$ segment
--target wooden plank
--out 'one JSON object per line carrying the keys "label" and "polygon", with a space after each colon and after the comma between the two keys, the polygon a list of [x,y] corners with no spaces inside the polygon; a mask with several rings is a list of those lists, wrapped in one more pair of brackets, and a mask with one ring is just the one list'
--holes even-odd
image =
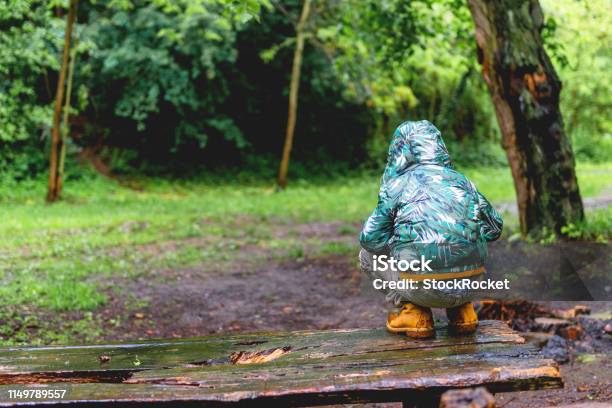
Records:
{"label": "wooden plank", "polygon": [[[538,358],[537,351],[501,322],[486,321],[481,323],[478,334],[464,337],[449,337],[444,329],[438,330],[436,339],[419,341],[373,329],[316,331],[220,336],[182,340],[66,347],[7,348],[0,350],[0,389],[0,406],[15,406],[17,401],[8,399],[8,390],[31,386],[68,389],[67,400],[46,400],[46,404],[70,405],[76,403],[95,406],[113,403],[143,405],[174,406],[178,403],[193,403],[199,406],[258,403],[283,406],[296,406],[375,401],[415,401],[423,392],[437,394],[447,389],[484,385],[495,392],[528,389],[556,388],[563,385],[555,362]],[[99,361],[99,355],[108,355],[112,359],[105,364]]]}
{"label": "wooden plank", "polygon": [[[407,400],[421,391],[438,394],[448,389],[483,385],[495,392],[531,389],[558,388],[562,384],[557,368],[551,361],[537,358],[535,350],[528,346],[520,345],[510,347],[493,344],[456,346],[453,350],[433,349],[411,350],[407,352],[388,352],[337,357],[332,359],[322,358],[300,365],[283,364],[280,358],[270,363],[246,365],[222,365],[137,372],[123,384],[46,384],[48,388],[69,387],[67,398],[73,401],[96,403],[159,403],[163,406],[169,401],[196,402],[205,406],[252,403],[284,406],[321,405],[335,403],[376,402]],[[15,389],[14,385],[0,386],[0,405],[10,403],[6,399],[8,389]],[[56,400],[46,402],[67,403]]]}
{"label": "wooden plank", "polygon": [[228,399],[227,395],[247,394],[249,399],[261,395],[281,395],[286,392],[295,393],[332,388],[337,391],[362,390],[378,390],[388,388],[419,389],[426,388],[451,388],[489,384],[497,384],[499,389],[507,391],[522,387],[521,383],[541,378],[553,385],[558,384],[559,374],[555,364],[550,361],[537,358],[537,351],[529,346],[501,346],[497,344],[463,345],[445,348],[420,349],[327,357],[303,362],[297,365],[280,359],[264,364],[216,366],[143,371],[135,374],[124,382],[132,384],[143,384],[188,385],[206,388],[205,392],[217,398]]}
{"label": "wooden plank", "polygon": [[[463,337],[453,337],[448,335],[445,327],[439,328],[435,339],[425,340],[413,340],[403,336],[391,335],[383,329],[363,329],[289,332],[285,333],[261,333],[225,336],[215,336],[177,340],[156,340],[125,344],[116,343],[82,346],[16,347],[0,348],[0,384],[14,380],[16,374],[46,373],[93,372],[115,370],[120,372],[179,366],[192,363],[203,364],[229,364],[231,355],[245,351],[252,352],[288,347],[293,351],[285,358],[298,361],[341,354],[360,354],[375,351],[385,351],[443,347],[465,344],[505,343],[514,344],[524,343],[524,339],[501,321],[482,321],[476,335]],[[103,363],[100,359],[101,355],[110,357],[110,361]]]}

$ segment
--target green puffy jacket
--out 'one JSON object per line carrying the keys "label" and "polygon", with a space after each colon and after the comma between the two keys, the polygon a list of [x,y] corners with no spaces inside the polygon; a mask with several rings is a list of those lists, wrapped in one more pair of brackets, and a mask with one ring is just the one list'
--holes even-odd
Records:
{"label": "green puffy jacket", "polygon": [[360,237],[361,246],[372,254],[386,254],[398,259],[418,259],[422,256],[431,260],[429,267],[433,270],[427,273],[463,272],[482,268],[487,254],[487,241],[496,240],[501,234],[503,221],[497,212],[466,176],[454,170],[446,148],[438,129],[428,121],[409,122],[402,123],[395,131],[389,151],[388,160],[382,179],[377,206],[365,224]]}

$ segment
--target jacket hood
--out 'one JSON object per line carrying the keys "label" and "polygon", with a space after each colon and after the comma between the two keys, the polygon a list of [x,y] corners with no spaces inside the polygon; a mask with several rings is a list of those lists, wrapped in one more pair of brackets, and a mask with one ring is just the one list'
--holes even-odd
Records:
{"label": "jacket hood", "polygon": [[396,128],[389,150],[387,163],[383,177],[383,183],[384,183],[406,172],[410,167],[419,164],[429,164],[452,168],[451,160],[439,130],[433,124],[425,120],[420,121],[408,121],[403,123]]}

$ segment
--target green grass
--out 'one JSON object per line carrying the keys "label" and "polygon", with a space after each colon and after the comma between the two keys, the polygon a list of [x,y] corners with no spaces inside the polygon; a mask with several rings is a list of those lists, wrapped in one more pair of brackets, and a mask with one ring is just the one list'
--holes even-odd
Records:
{"label": "green grass", "polygon": [[[510,202],[515,200],[514,186],[509,168],[472,168],[470,169],[461,169],[476,185],[481,192],[492,202]],[[592,197],[600,194],[607,190],[612,192],[612,163],[577,163],[577,176],[581,193],[583,197]]]}
{"label": "green grass", "polygon": [[[37,345],[54,343],[59,344],[67,344],[72,343],[77,339],[87,342],[96,341],[102,334],[102,321],[91,312],[78,313],[73,319],[67,320],[58,319],[49,313],[36,314],[24,308],[18,309],[4,306],[0,311],[0,345],[15,345],[27,343]],[[118,326],[121,321],[117,319],[111,319],[110,325]]]}
{"label": "green grass", "polygon": [[[345,223],[338,232],[342,235],[358,235],[358,229],[352,224],[364,221],[377,202],[378,177],[364,176],[319,182],[293,181],[285,192],[276,192],[272,183],[219,185],[200,181],[173,181],[162,179],[142,179],[137,190],[97,176],[89,176],[84,179],[66,182],[63,200],[53,205],[44,204],[45,180],[0,186],[0,237],[0,298],[4,306],[46,311],[94,311],[106,302],[110,288],[104,284],[107,277],[129,279],[158,270],[170,270],[187,266],[205,264],[214,257],[217,262],[226,262],[246,244],[277,252],[275,256],[301,260],[305,255],[320,256],[350,253],[354,248],[345,242],[304,239],[289,229],[288,237],[275,239],[270,229],[275,225],[290,226],[295,223],[340,221]],[[514,201],[514,190],[509,170],[497,168],[463,170],[493,203]],[[612,165],[580,164],[577,170],[583,197],[596,195],[611,188],[608,175]],[[595,239],[610,235],[610,209],[589,213],[587,222],[572,228],[574,236]],[[0,343],[28,335],[7,323],[15,320],[0,315]],[[65,339],[46,325],[45,338],[52,341]],[[159,246],[179,239],[182,244],[161,250]],[[97,320],[90,318],[78,320],[82,325],[95,325]],[[506,216],[506,222],[511,228],[517,224],[516,217]],[[186,238],[198,238],[194,244]],[[12,331],[12,336],[2,334]]]}
{"label": "green grass", "polygon": [[600,209],[588,212],[585,220],[577,224],[571,224],[565,227],[563,227],[562,232],[566,234],[571,238],[576,239],[590,240],[602,243],[607,242],[611,234],[612,226],[612,207],[608,206],[607,208]]}
{"label": "green grass", "polygon": [[[44,181],[29,182],[8,190],[0,188],[0,210],[3,216],[0,231],[4,239],[0,249],[7,249],[40,243],[51,244],[54,249],[61,250],[61,243],[55,242],[54,233],[70,236],[69,247],[80,241],[89,244],[149,242],[165,234],[171,225],[179,229],[172,234],[178,237],[196,234],[201,227],[197,222],[203,219],[223,220],[240,214],[257,217],[264,221],[271,217],[289,222],[328,221],[334,220],[347,221],[363,220],[375,205],[378,186],[378,177],[362,177],[334,180],[319,184],[313,184],[302,181],[293,182],[287,190],[281,194],[276,192],[272,184],[246,185],[215,185],[192,181],[171,181],[160,179],[141,180],[139,192],[105,179],[93,178],[66,183],[64,201],[51,206],[45,205],[43,201],[45,188]],[[504,168],[464,169],[464,171],[492,202],[514,202],[514,189],[509,170]],[[600,164],[579,164],[578,175],[581,191],[584,197],[594,196],[612,187],[609,181],[610,165]]]}

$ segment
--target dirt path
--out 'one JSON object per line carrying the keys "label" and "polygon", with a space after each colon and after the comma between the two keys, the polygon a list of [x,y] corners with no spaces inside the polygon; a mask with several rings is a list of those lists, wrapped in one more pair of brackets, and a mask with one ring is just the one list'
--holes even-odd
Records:
{"label": "dirt path", "polygon": [[[147,317],[142,324],[153,336],[184,336],[208,334],[222,332],[243,332],[247,331],[317,329],[348,327],[372,327],[381,322],[375,317],[384,313],[383,303],[360,297],[357,270],[342,258],[330,257],[325,260],[272,262],[266,267],[249,270],[241,270],[218,276],[200,276],[197,270],[189,270],[173,284],[161,284],[144,279],[134,284],[150,305],[139,311]],[[127,337],[136,333],[124,333]]]}

